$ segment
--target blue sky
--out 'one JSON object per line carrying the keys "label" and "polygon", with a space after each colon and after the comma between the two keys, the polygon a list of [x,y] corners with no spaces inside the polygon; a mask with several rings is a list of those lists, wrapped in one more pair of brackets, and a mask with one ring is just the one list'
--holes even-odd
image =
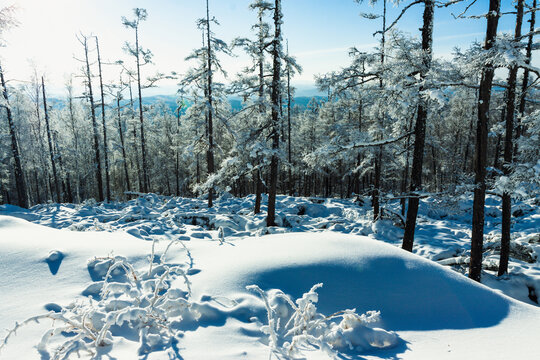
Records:
{"label": "blue sky", "polygon": [[[204,0],[1,0],[7,4],[16,3],[19,8],[17,15],[20,25],[6,34],[8,46],[2,49],[0,55],[9,79],[27,80],[32,72],[32,62],[40,73],[45,73],[53,93],[60,95],[64,93],[63,86],[70,73],[77,73],[80,65],[72,56],[82,57],[81,48],[75,37],[76,32],[93,33],[99,36],[102,55],[107,60],[127,59],[121,48],[125,40],[132,40],[132,33],[121,25],[121,16],[131,17],[133,7],[142,7],[148,10],[148,20],[141,24],[141,41],[143,46],[151,49],[154,54],[155,69],[145,69],[149,75],[157,69],[164,72],[175,71],[182,74],[190,64],[183,61],[192,49],[200,45],[201,37],[195,25],[196,19],[204,15]],[[347,49],[354,45],[367,51],[379,40],[371,35],[380,27],[380,20],[368,20],[358,16],[362,12],[381,13],[381,2],[372,8],[367,1],[359,5],[352,0],[283,0],[284,23],[283,27],[284,37],[288,39],[290,51],[304,68],[304,73],[292,81],[299,89],[300,94],[313,86],[313,75],[337,69],[348,62]],[[434,49],[436,56],[448,56],[455,46],[467,47],[474,40],[483,41],[486,20],[454,19],[452,13],[460,13],[465,5],[459,5],[444,9],[435,9]],[[247,8],[251,0],[210,0],[211,13],[219,20],[221,25],[214,28],[215,35],[228,42],[238,36],[248,36],[256,16]],[[399,21],[398,28],[418,37],[422,16],[422,5],[416,5]],[[223,65],[232,76],[247,60],[245,56],[233,58],[222,57]],[[173,94],[176,88],[176,81],[167,81],[157,89],[148,90],[148,94]],[[514,15],[506,15],[500,22],[500,31],[513,31]],[[470,9],[470,14],[480,14],[487,11],[488,0],[480,0]],[[399,13],[403,5],[396,7],[389,1],[388,16],[390,23]],[[116,79],[116,71],[111,66],[105,69],[108,80]],[[503,1],[506,11],[512,6],[510,1]],[[406,5],[410,1],[400,1]]]}

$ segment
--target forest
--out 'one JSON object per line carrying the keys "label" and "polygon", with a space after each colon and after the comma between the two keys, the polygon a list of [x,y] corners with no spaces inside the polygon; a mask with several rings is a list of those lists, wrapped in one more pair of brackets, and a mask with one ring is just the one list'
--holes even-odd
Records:
{"label": "forest", "polygon": [[[188,270],[165,265],[165,253],[186,234],[183,226],[196,226],[182,251],[207,254],[202,245],[191,244],[196,238],[218,240],[230,258],[237,256],[223,244],[243,236],[329,231],[369,236],[448,267],[520,301],[528,302],[528,317],[538,320],[540,232],[540,71],[532,54],[538,49],[536,20],[537,0],[517,0],[501,5],[501,0],[454,0],[358,1],[359,20],[378,24],[379,30],[373,36],[378,45],[369,50],[350,47],[348,64],[314,78],[319,95],[306,102],[299,101],[293,81],[303,70],[281,27],[292,20],[282,10],[281,0],[254,0],[250,3],[252,32],[240,35],[229,43],[220,39],[219,13],[212,13],[212,1],[205,0],[205,14],[196,22],[201,44],[184,60],[191,67],[184,73],[149,72],[146,65],[153,64],[154,53],[140,40],[151,13],[143,8],[128,9],[117,25],[130,30],[123,49],[128,60],[112,60],[99,49],[104,39],[92,33],[77,33],[79,48],[72,61],[79,64],[80,71],[70,75],[62,97],[49,94],[48,76],[35,70],[26,80],[12,79],[0,56],[0,213],[43,225],[74,231],[123,231],[152,244],[150,266],[136,281],[152,283],[155,290],[136,296],[154,296],[151,307],[158,303],[158,286],[172,294],[174,281],[194,275],[193,260]],[[344,311],[339,325],[312,313],[312,323],[299,324],[317,300],[317,285],[306,293],[275,293],[262,283],[248,288],[263,299],[268,313],[267,346],[277,358],[318,358],[300,354],[308,348],[337,356],[353,349],[394,348],[380,354],[406,354],[409,341],[398,330],[435,330],[429,326],[410,329],[390,320],[396,333],[368,326],[374,314],[362,315],[370,336],[353,326],[355,337],[343,333],[356,314]],[[435,57],[433,29],[439,11],[453,11],[455,19],[466,19],[483,24],[482,42],[473,42],[445,57]],[[90,310],[77,307],[45,316],[75,328],[76,338],[65,337],[55,354],[67,357],[81,349],[110,345],[118,334],[107,326],[95,334],[83,324]],[[111,255],[88,262],[88,268],[105,279],[136,272],[126,259]],[[151,329],[139,332],[139,354],[174,350],[180,338],[156,329],[163,342],[152,343]],[[7,29],[18,26],[16,6],[0,7],[0,42]],[[165,80],[178,82],[175,96],[152,97],[144,94]],[[286,318],[294,327],[282,333],[276,304],[291,304],[297,317]],[[415,34],[399,30],[412,9],[421,9],[421,21]],[[221,60],[241,54],[249,59],[240,72],[230,73]],[[162,255],[153,254],[158,236],[174,236]],[[196,319],[193,308],[209,318],[202,305],[182,308],[182,318]],[[303,253],[310,241],[305,241],[296,254],[308,263],[319,257]],[[476,284],[466,283],[478,296],[499,305]],[[510,34],[497,27],[500,19],[511,19],[514,29]],[[103,291],[95,299],[105,310],[112,298]],[[115,69],[117,81],[106,81],[102,68]],[[132,326],[140,312],[120,315]],[[376,342],[363,347],[355,339],[372,337]],[[46,262],[61,264],[64,255],[60,252]],[[506,355],[533,359],[536,349],[527,353]],[[152,278],[153,265],[168,269]],[[276,238],[276,247],[287,247],[287,238]],[[398,15],[390,17],[386,11],[389,6],[398,8]],[[444,230],[460,239],[445,242]],[[387,251],[409,261],[409,253]],[[9,349],[10,331],[0,346]],[[540,321],[526,324],[534,334]],[[206,328],[213,321],[191,320]],[[170,322],[163,328],[186,331]],[[153,233],[149,222],[166,230]],[[177,316],[164,310],[155,317]],[[220,316],[242,319],[221,310]],[[261,243],[261,250],[280,252]],[[99,265],[103,263],[110,269],[100,274]],[[201,358],[202,350],[195,352],[190,358]],[[173,301],[190,299],[184,293]],[[320,252],[332,251],[321,243]],[[40,351],[49,346],[44,337]],[[482,321],[470,327],[487,327]],[[469,328],[459,323],[451,329]]]}

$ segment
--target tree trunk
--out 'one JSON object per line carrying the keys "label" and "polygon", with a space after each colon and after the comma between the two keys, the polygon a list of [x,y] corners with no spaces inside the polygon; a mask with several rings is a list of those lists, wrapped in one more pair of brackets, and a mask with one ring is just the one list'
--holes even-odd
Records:
{"label": "tree trunk", "polygon": [[181,104],[177,109],[177,124],[175,138],[176,147],[175,150],[175,155],[176,159],[175,166],[176,191],[176,196],[180,196],[180,153],[179,149],[180,143],[179,145],[180,129],[180,113],[182,108]]}
{"label": "tree trunk", "polygon": [[[480,83],[478,103],[478,118],[476,135],[475,154],[475,184],[473,206],[471,246],[471,253],[469,273],[470,278],[479,282],[481,278],[483,247],[484,213],[486,182],[486,169],[487,151],[489,108],[491,95],[491,90],[494,73],[494,66],[490,63],[486,63],[484,66]],[[496,38],[500,8],[500,0],[490,0],[484,49],[486,51],[492,48]]]}
{"label": "tree trunk", "polygon": [[28,208],[29,205],[26,184],[22,167],[18,143],[11,111],[8,101],[8,94],[1,64],[0,66],[0,78],[3,91],[3,95],[5,103],[5,108],[7,113],[7,117],[11,140],[11,149],[15,167],[14,171],[17,193],[18,205],[23,208]]}
{"label": "tree trunk", "polygon": [[[207,45],[207,88],[208,122],[208,137],[207,166],[208,176],[212,176],[214,173],[214,148],[213,125],[213,115],[214,109],[213,109],[212,86],[212,48],[210,31],[209,5],[207,0],[206,5]],[[213,186],[211,186],[208,193],[208,206],[209,208],[213,206],[213,196],[214,191]]]}
{"label": "tree trunk", "polygon": [[255,199],[254,214],[256,214],[260,213],[261,209],[261,205],[262,183],[261,178],[260,169],[257,169],[254,174],[255,190]]}
{"label": "tree trunk", "polygon": [[54,185],[56,193],[56,198],[58,203],[62,202],[60,188],[54,152],[52,140],[52,135],[50,127],[46,97],[44,80],[42,76],[42,80],[43,102],[45,119],[49,150],[50,158],[52,166],[54,182]]}
{"label": "tree trunk", "polygon": [[[412,193],[421,189],[422,183],[422,173],[425,138],[426,124],[428,112],[427,103],[422,94],[424,88],[422,84],[419,89],[420,95],[417,116],[415,127],[415,140],[413,154],[413,158],[410,189]],[[424,80],[431,66],[432,54],[432,38],[433,32],[434,0],[424,0],[424,8],[422,34],[422,38],[423,62],[420,74],[421,82]],[[408,202],[408,206],[402,249],[413,252],[414,237],[419,201],[419,197],[411,197]]]}
{"label": "tree trunk", "polygon": [[[374,184],[373,182],[372,201],[374,221],[378,220],[380,216],[380,200],[379,202],[382,167],[382,147],[377,148],[377,153],[375,161],[375,175]],[[383,14],[382,19],[383,23],[382,28],[380,63],[383,72],[384,71],[385,53],[386,22],[386,9],[387,1],[383,0]],[[381,128],[383,128],[384,118],[385,120],[386,114],[381,114],[379,120]],[[383,89],[384,87],[382,76],[379,80],[379,88]],[[380,140],[382,137],[382,135],[378,135]],[[364,63],[363,66],[364,69]]]}
{"label": "tree trunk", "polygon": [[[529,74],[529,70],[525,68],[523,75],[518,113],[516,132],[516,139],[519,139],[523,132],[523,127],[521,124],[521,120],[525,113],[526,102],[526,98],[528,87]],[[525,62],[527,65],[531,63],[533,42],[533,35],[535,28],[535,10],[531,10],[530,25],[529,32],[528,41],[526,49],[526,58]],[[536,9],[537,4],[537,0],[533,0],[532,9]],[[516,156],[518,151],[517,142],[516,143],[514,151],[514,156]]]}
{"label": "tree trunk", "polygon": [[142,158],[142,189],[144,193],[149,192],[150,188],[150,183],[148,173],[147,157],[146,148],[146,144],[144,130],[144,120],[142,100],[142,87],[141,82],[140,63],[139,44],[138,27],[136,27],[135,30],[136,37],[135,42],[136,49],[135,54],[136,59],[137,77],[138,98],[139,104],[140,135]]}
{"label": "tree trunk", "polygon": [[272,92],[271,96],[272,106],[272,118],[271,129],[272,149],[273,151],[271,159],[269,188],[268,199],[267,226],[275,226],[275,206],[277,189],[278,171],[278,157],[277,152],[279,148],[280,136],[279,128],[280,122],[280,108],[281,90],[280,86],[281,54],[281,27],[282,17],[280,0],[275,0],[274,15],[274,21],[275,31],[272,50],[273,62]]}
{"label": "tree trunk", "polygon": [[[263,19],[263,11],[259,10],[259,36],[258,49],[259,53],[258,66],[259,73],[258,74],[258,98],[259,104],[258,109],[261,120],[265,115],[266,111],[264,103],[264,53],[265,45]],[[261,171],[259,167],[254,173],[255,193],[254,215],[260,213],[262,197],[262,190]],[[257,165],[260,166],[261,162],[257,155]]]}
{"label": "tree trunk", "polygon": [[103,83],[101,61],[98,38],[97,36],[95,37],[96,43],[97,56],[100,86],[101,104],[103,135],[103,141],[105,173],[105,191],[106,201],[109,201],[111,199],[110,180],[110,173],[108,154],[107,134],[106,123],[104,96]]}
{"label": "tree trunk", "polygon": [[[513,157],[513,146],[512,142],[513,138],[516,89],[517,74],[518,68],[516,64],[509,68],[507,94],[505,130],[504,155],[504,159],[503,172],[506,177],[511,173],[510,167]],[[501,276],[508,272],[508,267],[510,247],[511,217],[511,194],[505,191],[502,196],[502,223],[501,246],[500,259],[498,272],[498,276]],[[521,29],[522,25],[524,0],[518,0],[516,7],[517,13],[516,17],[515,36],[515,41],[517,45],[521,37]]]}
{"label": "tree trunk", "polygon": [[99,140],[98,127],[96,119],[95,111],[95,107],[93,95],[90,66],[88,54],[88,48],[87,39],[88,38],[84,37],[83,43],[85,51],[86,73],[88,93],[88,99],[90,103],[91,118],[92,122],[94,142],[95,168],[95,176],[97,184],[98,190],[98,199],[101,203],[104,199],[103,188],[102,172],[100,156]]}

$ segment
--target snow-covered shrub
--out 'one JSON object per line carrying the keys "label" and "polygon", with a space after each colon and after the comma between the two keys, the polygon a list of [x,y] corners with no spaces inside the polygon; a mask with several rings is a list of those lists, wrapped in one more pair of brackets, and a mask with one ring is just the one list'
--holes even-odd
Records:
{"label": "snow-covered shrub", "polygon": [[294,301],[280,290],[263,291],[256,285],[247,286],[247,289],[258,293],[264,302],[267,312],[268,324],[261,327],[261,331],[268,336],[268,345],[276,356],[288,359],[306,358],[302,353],[303,350],[320,350],[337,360],[339,352],[348,351],[360,352],[372,349],[393,347],[400,341],[396,334],[376,327],[380,319],[380,313],[375,311],[369,311],[365,314],[358,315],[355,310],[342,310],[328,316],[318,313],[316,305],[318,298],[317,290],[323,284],[316,284],[300,298]]}
{"label": "snow-covered shrub", "polygon": [[[190,292],[190,285],[185,272],[180,265],[167,265],[162,262],[155,264],[150,263],[147,269],[138,272],[123,256],[96,258],[89,261],[88,268],[96,281],[90,284],[82,293],[89,298],[68,305],[59,311],[33,317],[15,326],[0,344],[0,350],[6,345],[9,339],[23,325],[48,319],[53,321],[53,325],[43,336],[37,348],[43,358],[65,359],[73,353],[83,351],[96,355],[113,345],[115,337],[137,338],[140,344],[139,353],[143,354],[168,347],[182,334],[178,325],[184,320],[190,321],[198,319],[200,315],[192,309],[189,298]],[[183,277],[187,287],[186,291],[171,287],[171,283],[178,277]]]}

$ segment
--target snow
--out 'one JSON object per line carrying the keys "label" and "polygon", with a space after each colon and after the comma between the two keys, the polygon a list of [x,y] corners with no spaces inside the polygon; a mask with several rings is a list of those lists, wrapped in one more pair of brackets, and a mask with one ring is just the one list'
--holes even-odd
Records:
{"label": "snow", "polygon": [[[414,255],[395,247],[403,231],[390,219],[372,223],[368,204],[360,206],[348,200],[278,197],[278,220],[288,227],[265,229],[263,215],[250,214],[253,198],[222,197],[210,211],[204,207],[204,200],[160,197],[151,195],[125,203],[69,205],[57,204],[37,206],[28,211],[11,206],[0,206],[0,340],[18,323],[37,315],[49,314],[47,318],[21,326],[0,351],[1,359],[43,359],[44,344],[52,356],[54,347],[74,336],[57,333],[48,345],[40,341],[51,325],[62,326],[60,317],[91,322],[96,329],[111,321],[112,327],[102,332],[104,341],[96,355],[106,358],[267,359],[271,351],[278,357],[328,359],[336,350],[341,358],[360,359],[392,358],[409,359],[479,359],[540,358],[540,348],[535,345],[540,327],[540,310],[526,294],[527,284],[540,289],[538,263],[511,258],[511,275],[499,280],[488,269],[483,275],[485,285],[468,280],[461,272],[467,257],[469,198],[443,206],[430,199],[421,202]],[[540,214],[532,204],[522,203],[523,216],[514,218],[514,242],[538,255]],[[495,243],[499,200],[490,197],[487,203],[487,240]],[[168,318],[164,326],[144,326],[154,322],[157,315]],[[487,246],[487,263],[496,257],[496,248]],[[80,351],[81,358],[91,358],[87,352]],[[385,205],[398,213],[397,205]]]}

